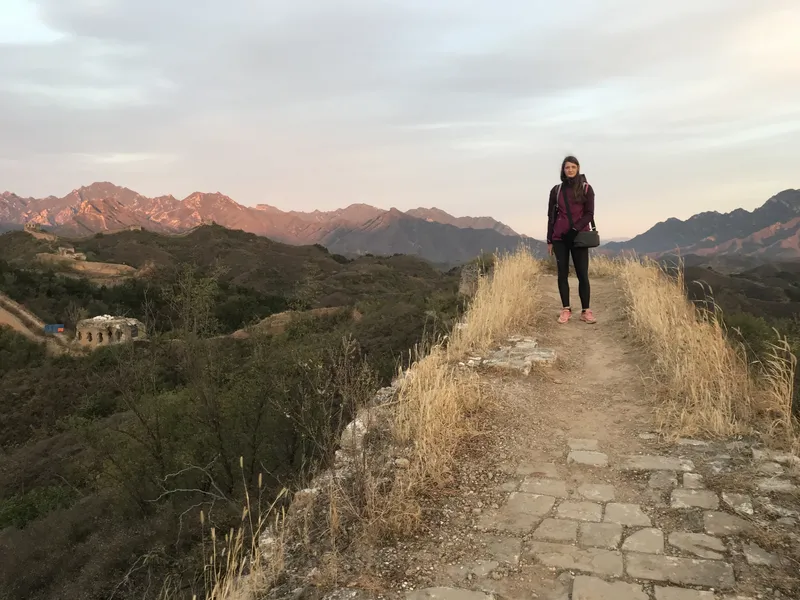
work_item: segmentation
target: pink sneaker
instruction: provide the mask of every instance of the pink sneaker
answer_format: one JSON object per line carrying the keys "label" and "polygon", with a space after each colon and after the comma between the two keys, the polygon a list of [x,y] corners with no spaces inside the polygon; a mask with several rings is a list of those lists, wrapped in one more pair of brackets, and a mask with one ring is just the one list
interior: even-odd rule
{"label": "pink sneaker", "polygon": [[558,323],[563,324],[567,323],[569,320],[572,314],[571,309],[567,308],[563,308],[558,319]]}
{"label": "pink sneaker", "polygon": [[582,311],[580,319],[588,324],[594,324],[597,322],[590,308],[589,310]]}

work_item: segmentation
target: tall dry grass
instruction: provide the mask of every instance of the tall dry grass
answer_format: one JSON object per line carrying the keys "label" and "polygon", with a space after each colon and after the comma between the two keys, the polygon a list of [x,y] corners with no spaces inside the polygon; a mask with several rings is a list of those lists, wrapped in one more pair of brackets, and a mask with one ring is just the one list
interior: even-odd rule
{"label": "tall dry grass", "polygon": [[524,330],[536,318],[539,302],[538,284],[542,264],[534,258],[528,249],[522,247],[516,251],[496,256],[492,274],[479,280],[476,292],[461,323],[443,343],[435,346],[411,365],[403,378],[394,420],[393,433],[397,444],[412,448],[409,472],[393,490],[391,502],[396,503],[404,515],[403,524],[408,526],[409,502],[414,495],[433,486],[441,485],[449,475],[454,457],[461,441],[471,430],[470,416],[476,409],[490,401],[483,393],[476,373],[458,366],[458,360],[468,353],[483,351],[490,346]]}
{"label": "tall dry grass", "polygon": [[462,356],[468,352],[484,350],[491,344],[523,329],[529,325],[535,317],[539,301],[538,281],[542,270],[542,263],[534,258],[528,249],[522,247],[513,253],[508,253],[496,256],[493,273],[489,276],[482,277],[461,326],[453,331],[447,344],[447,353],[450,358],[456,358]]}
{"label": "tall dry grass", "polygon": [[[397,397],[392,407],[391,433],[393,446],[408,449],[408,467],[397,471],[394,482],[387,492],[365,466],[358,474],[362,479],[357,487],[365,497],[356,499],[347,497],[345,489],[327,490],[329,537],[336,538],[341,528],[337,523],[344,513],[360,518],[363,537],[408,535],[415,530],[421,518],[420,497],[427,491],[448,481],[459,445],[472,430],[470,416],[487,401],[476,373],[458,365],[458,359],[470,351],[479,351],[524,329],[535,318],[538,305],[538,281],[542,266],[526,248],[496,257],[492,275],[483,277],[458,329],[423,353],[417,348],[415,359],[402,376]],[[209,600],[252,600],[264,592],[283,569],[283,540],[273,543],[271,557],[264,557],[264,546],[258,543],[266,528],[266,520],[260,517],[253,520],[249,497],[239,530],[228,532],[221,544],[214,532],[209,545],[206,591]],[[335,574],[336,551],[324,556],[332,566],[317,570]],[[279,523],[271,529],[285,535],[286,529]]]}
{"label": "tall dry grass", "polygon": [[652,375],[658,385],[663,402],[659,409],[661,424],[682,435],[724,436],[736,433],[750,432],[761,427],[768,418],[767,428],[774,433],[780,430],[791,437],[794,428],[791,411],[795,363],[784,339],[777,341],[770,356],[764,358],[761,365],[749,365],[743,347],[731,342],[721,319],[721,311],[713,302],[701,311],[687,298],[682,266],[673,274],[666,273],[656,262],[631,258],[617,263],[617,272],[627,296],[630,320],[636,333],[650,347],[654,361]]}

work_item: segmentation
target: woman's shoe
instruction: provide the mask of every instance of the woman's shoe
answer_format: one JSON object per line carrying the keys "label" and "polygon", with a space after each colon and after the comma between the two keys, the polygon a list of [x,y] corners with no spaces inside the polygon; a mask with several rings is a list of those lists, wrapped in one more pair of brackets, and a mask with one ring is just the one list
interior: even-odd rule
{"label": "woman's shoe", "polygon": [[597,322],[593,314],[591,309],[587,309],[581,313],[580,319],[588,324],[594,324]]}
{"label": "woman's shoe", "polygon": [[572,313],[571,309],[567,308],[563,308],[560,315],[558,319],[558,323],[563,324],[564,324],[568,322],[570,318]]}

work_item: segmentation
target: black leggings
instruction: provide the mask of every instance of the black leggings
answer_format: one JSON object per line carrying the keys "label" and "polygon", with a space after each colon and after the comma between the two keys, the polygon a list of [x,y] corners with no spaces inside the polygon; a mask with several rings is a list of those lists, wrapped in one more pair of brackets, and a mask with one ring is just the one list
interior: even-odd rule
{"label": "black leggings", "polygon": [[579,295],[583,310],[590,309],[590,285],[588,272],[589,264],[589,249],[582,247],[571,247],[562,241],[553,241],[553,251],[556,258],[558,273],[558,286],[563,308],[570,307],[569,270],[569,257],[571,252],[574,267],[579,284]]}

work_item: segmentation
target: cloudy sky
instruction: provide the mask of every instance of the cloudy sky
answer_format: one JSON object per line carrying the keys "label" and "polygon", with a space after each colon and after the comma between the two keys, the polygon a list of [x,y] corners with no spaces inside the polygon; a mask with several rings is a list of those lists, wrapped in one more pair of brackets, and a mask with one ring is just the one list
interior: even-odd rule
{"label": "cloudy sky", "polygon": [[670,216],[684,218],[703,210],[753,209],[779,190],[800,187],[800,6],[799,0],[570,0],[262,0],[0,0],[0,187],[25,196],[61,195],[93,181],[111,181],[149,195],[220,191],[245,204],[268,203],[283,209],[332,209],[356,202],[403,209],[434,205],[457,215],[491,215],[530,235],[542,238],[548,191],[556,182],[562,156],[575,153],[596,190],[598,225],[605,237],[631,236]]}

